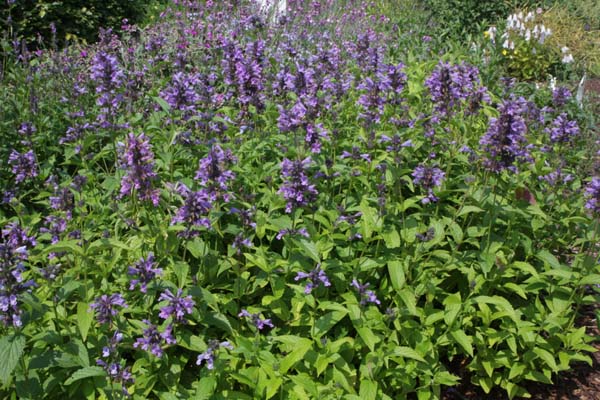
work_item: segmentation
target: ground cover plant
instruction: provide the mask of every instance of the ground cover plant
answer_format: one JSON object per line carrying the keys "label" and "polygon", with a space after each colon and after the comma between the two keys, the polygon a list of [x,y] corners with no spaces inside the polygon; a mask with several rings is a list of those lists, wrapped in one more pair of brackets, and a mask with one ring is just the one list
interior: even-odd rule
{"label": "ground cover plant", "polygon": [[288,13],[277,18],[258,12],[250,3],[226,2],[177,3],[165,11],[163,21],[145,29],[125,24],[121,38],[106,29],[96,45],[31,53],[18,47],[1,71],[0,180],[4,189],[0,213],[0,381],[2,398],[201,399],[438,399],[443,389],[468,378],[486,392],[501,386],[510,398],[527,395],[526,381],[547,383],[578,361],[590,362],[591,338],[575,324],[580,307],[597,301],[600,278],[596,247],[600,206],[600,179],[581,166],[590,122],[567,87],[534,86],[502,78],[479,50],[438,54],[432,37],[403,33],[401,25],[376,11],[380,5],[355,1],[288,2]]}

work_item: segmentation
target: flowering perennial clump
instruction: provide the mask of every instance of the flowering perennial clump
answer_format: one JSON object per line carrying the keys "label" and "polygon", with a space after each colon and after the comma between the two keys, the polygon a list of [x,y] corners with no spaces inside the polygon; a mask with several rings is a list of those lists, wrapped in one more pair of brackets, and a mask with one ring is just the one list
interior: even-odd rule
{"label": "flowering perennial clump", "polygon": [[163,344],[175,344],[176,340],[172,333],[173,327],[171,324],[166,326],[163,332],[159,332],[158,327],[150,322],[149,320],[142,320],[147,326],[147,328],[143,330],[143,337],[137,339],[133,346],[136,348],[140,348],[143,350],[149,351],[155,356],[160,358],[163,354]]}

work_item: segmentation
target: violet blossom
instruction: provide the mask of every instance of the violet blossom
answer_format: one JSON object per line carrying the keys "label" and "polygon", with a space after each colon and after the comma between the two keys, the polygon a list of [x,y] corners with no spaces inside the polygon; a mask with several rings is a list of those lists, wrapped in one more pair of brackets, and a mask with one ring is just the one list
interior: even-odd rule
{"label": "violet blossom", "polygon": [[212,370],[214,367],[214,363],[216,352],[221,348],[225,348],[233,350],[233,346],[227,341],[220,342],[217,340],[211,340],[206,351],[198,355],[196,365],[200,365],[204,362],[206,362],[207,369]]}
{"label": "violet blossom", "polygon": [[141,292],[145,294],[147,290],[147,285],[153,281],[157,276],[162,275],[163,271],[161,268],[156,268],[155,265],[154,254],[150,251],[146,259],[142,258],[136,263],[128,268],[128,274],[135,278],[130,281],[129,290],[133,290],[139,283]]}
{"label": "violet blossom", "polygon": [[239,318],[245,317],[246,318],[250,318],[251,322],[259,331],[264,329],[267,326],[271,328],[275,328],[271,320],[269,319],[264,319],[260,317],[260,314],[256,313],[249,313],[246,309],[242,309],[242,310],[238,315]]}
{"label": "violet blossom", "polygon": [[284,181],[278,192],[281,193],[286,201],[286,213],[290,213],[298,207],[307,206],[316,200],[318,192],[314,184],[311,184],[306,173],[307,168],[311,163],[310,156],[302,160],[292,161],[286,158],[281,162],[282,172],[282,176]]}
{"label": "violet blossom", "polygon": [[157,175],[154,171],[154,157],[149,140],[142,132],[138,137],[132,133],[128,133],[126,144],[120,146],[121,168],[125,169],[125,174],[121,180],[120,196],[123,197],[133,195],[133,191],[135,191],[139,200],[144,201],[151,201],[154,206],[157,206],[159,202],[159,190],[153,188],[153,182],[157,179]]}
{"label": "violet blossom", "polygon": [[306,284],[304,292],[306,294],[310,294],[313,289],[321,285],[321,284],[326,287],[332,286],[325,272],[321,268],[319,263],[311,272],[307,273],[302,271],[298,272],[294,280],[297,281],[304,279],[308,279],[309,282]]}
{"label": "violet blossom", "polygon": [[178,289],[176,294],[174,294],[167,288],[160,296],[158,301],[168,301],[167,305],[160,309],[159,317],[166,320],[170,318],[177,323],[186,323],[185,314],[192,314],[195,303],[190,295],[184,297],[183,294],[182,289]]}

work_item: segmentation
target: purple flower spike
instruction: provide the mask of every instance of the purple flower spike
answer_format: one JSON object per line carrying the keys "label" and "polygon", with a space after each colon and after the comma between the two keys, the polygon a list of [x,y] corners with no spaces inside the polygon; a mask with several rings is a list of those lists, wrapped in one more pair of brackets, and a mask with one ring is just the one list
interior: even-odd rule
{"label": "purple flower spike", "polygon": [[163,355],[163,343],[171,344],[175,344],[176,340],[172,334],[172,326],[170,323],[161,334],[156,326],[147,320],[142,321],[149,326],[143,331],[143,337],[137,339],[133,346],[136,348],[140,347],[144,350],[149,351],[154,355],[159,358]]}
{"label": "purple flower spike", "polygon": [[121,294],[113,294],[111,295],[103,295],[97,298],[95,302],[90,304],[90,308],[96,310],[97,314],[97,318],[100,323],[111,323],[114,317],[116,317],[119,313],[116,307],[126,308],[128,307],[124,299]]}
{"label": "purple flower spike", "polygon": [[545,129],[545,132],[550,135],[550,139],[552,143],[565,143],[571,141],[571,139],[579,134],[579,129],[578,125],[576,121],[569,120],[566,113],[562,113],[552,121],[552,126]]}
{"label": "purple flower spike", "polygon": [[531,158],[527,147],[527,140],[525,136],[527,132],[527,127],[525,119],[528,109],[527,101],[521,97],[515,100],[506,100],[498,107],[500,114],[498,118],[491,118],[487,133],[480,140],[480,145],[487,155],[484,161],[484,165],[494,172],[499,172],[506,169],[516,172],[515,161],[528,160]]}
{"label": "purple flower spike", "polygon": [[286,205],[286,213],[290,213],[296,208],[306,206],[315,201],[318,194],[315,185],[311,184],[306,174],[306,171],[311,162],[310,156],[302,160],[292,161],[286,158],[281,162],[282,170],[282,174],[284,181],[279,191],[287,202]]}
{"label": "purple flower spike", "polygon": [[12,168],[12,172],[15,176],[15,182],[18,184],[26,180],[34,178],[38,175],[38,168],[36,158],[34,152],[31,150],[25,153],[20,153],[14,150],[12,150],[8,160],[9,166],[10,164]]}
{"label": "purple flower spike", "polygon": [[166,320],[171,317],[175,323],[186,323],[185,314],[192,314],[195,303],[190,295],[183,297],[182,294],[182,289],[178,289],[176,296],[168,289],[159,297],[159,301],[168,301],[168,304],[160,309],[159,317]]}
{"label": "purple flower spike", "polygon": [[585,208],[589,209],[595,214],[600,214],[600,177],[594,177],[590,183],[587,186],[585,190],[586,196],[588,199],[585,205]]}
{"label": "purple flower spike", "polygon": [[249,313],[246,309],[242,309],[242,310],[238,315],[238,317],[242,318],[243,317],[250,318],[252,323],[259,331],[263,329],[267,326],[271,328],[275,328],[271,320],[269,319],[262,319],[258,313],[253,314]]}
{"label": "purple flower spike", "polygon": [[177,210],[176,214],[172,219],[171,224],[182,223],[186,225],[186,230],[179,235],[187,238],[199,235],[200,231],[196,228],[202,226],[210,230],[211,224],[208,214],[212,208],[212,204],[209,196],[205,190],[196,191],[192,191],[184,185],[182,184],[178,191],[184,198],[184,205]]}
{"label": "purple flower spike", "polygon": [[143,133],[136,137],[133,133],[129,133],[126,144],[121,146],[121,167],[126,171],[121,181],[120,197],[133,195],[132,191],[136,190],[139,200],[144,201],[150,200],[157,207],[159,200],[159,191],[153,188],[153,183],[156,179],[157,175],[154,171],[154,157],[149,140]]}
{"label": "purple flower spike", "polygon": [[445,173],[437,167],[429,167],[419,164],[415,169],[412,175],[414,184],[418,185],[428,192],[427,196],[420,201],[424,204],[427,204],[431,202],[435,202],[439,199],[433,194],[433,189],[441,186],[445,177]]}
{"label": "purple flower spike", "polygon": [[368,303],[371,303],[379,305],[381,304],[372,290],[367,290],[370,284],[369,283],[361,284],[355,279],[351,283],[352,286],[355,287],[361,297],[360,305],[364,306]]}
{"label": "purple flower spike", "polygon": [[163,270],[159,268],[154,268],[155,264],[153,252],[149,252],[147,259],[142,258],[136,263],[128,268],[128,274],[136,277],[130,281],[129,290],[133,290],[136,285],[140,284],[140,291],[145,294],[147,290],[147,285],[152,282],[152,280],[163,273]]}
{"label": "purple flower spike", "polygon": [[312,271],[308,273],[304,272],[298,272],[294,280],[298,281],[302,279],[308,279],[310,282],[307,283],[304,290],[305,294],[311,294],[312,290],[322,284],[323,286],[327,287],[332,286],[330,282],[324,271],[321,268],[319,263]]}
{"label": "purple flower spike", "polygon": [[232,350],[233,346],[227,341],[220,342],[217,340],[211,340],[207,349],[205,352],[198,355],[196,363],[197,365],[201,365],[205,361],[208,369],[211,370],[214,368],[214,364],[215,354],[221,347],[226,348]]}
{"label": "purple flower spike", "polygon": [[230,183],[235,178],[235,174],[228,168],[237,160],[229,149],[224,150],[216,143],[209,151],[208,155],[199,161],[199,167],[194,178],[200,181],[200,184],[206,188],[208,195],[213,202],[220,198],[227,202],[230,200],[231,196],[228,192]]}

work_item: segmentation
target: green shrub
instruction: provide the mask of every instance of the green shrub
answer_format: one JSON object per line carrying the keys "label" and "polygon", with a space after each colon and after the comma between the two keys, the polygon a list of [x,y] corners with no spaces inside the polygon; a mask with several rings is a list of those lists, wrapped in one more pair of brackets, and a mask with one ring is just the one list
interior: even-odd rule
{"label": "green shrub", "polygon": [[9,29],[9,33],[12,39],[26,40],[29,44],[37,44],[38,34],[47,39],[52,37],[51,24],[56,24],[56,38],[60,45],[68,41],[75,41],[92,42],[97,39],[98,31],[100,27],[118,29],[121,25],[123,19],[128,19],[131,23],[142,21],[149,2],[142,0],[130,0],[126,1],[118,0],[64,0],[60,1],[38,0],[17,0],[12,3],[5,1],[0,3],[0,19]]}

